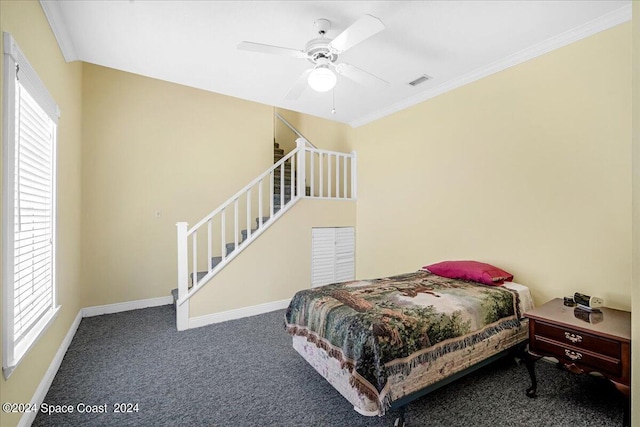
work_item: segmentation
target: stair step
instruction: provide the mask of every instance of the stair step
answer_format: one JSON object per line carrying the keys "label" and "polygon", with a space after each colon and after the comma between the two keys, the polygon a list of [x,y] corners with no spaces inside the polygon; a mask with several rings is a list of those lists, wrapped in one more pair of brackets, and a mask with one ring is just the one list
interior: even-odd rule
{"label": "stair step", "polygon": [[[268,216],[264,216],[263,219],[263,227],[270,219],[270,217]],[[275,206],[274,207],[274,214],[276,214],[280,209],[279,207]],[[256,218],[256,226],[259,227],[259,218]]]}
{"label": "stair step", "polygon": [[[279,207],[281,202],[281,198],[280,195],[274,195],[273,201],[274,205],[274,207]],[[284,204],[286,204],[291,201],[291,196],[289,195],[285,195],[283,199],[284,199]]]}
{"label": "stair step", "polygon": [[[288,172],[290,172],[291,168],[291,164],[289,162],[285,162],[284,165],[285,170]],[[276,173],[280,171],[281,169],[281,165],[279,165],[275,170],[274,168],[274,173]],[[274,163],[276,163],[275,161]]]}
{"label": "stair step", "polygon": [[[291,179],[288,177],[284,177],[283,182],[285,187],[290,186],[291,186]],[[277,187],[279,188],[281,183],[280,178],[278,178],[274,180],[274,190],[276,193],[275,188]]]}
{"label": "stair step", "polygon": [[[274,184],[274,196],[275,194],[279,195],[281,193],[281,189],[280,184],[279,182],[275,183]],[[292,190],[292,186],[290,185],[285,185],[283,188],[285,195],[290,195]]]}
{"label": "stair step", "polygon": [[[286,171],[284,175],[284,178],[287,183],[290,183],[291,181],[291,173],[288,171]],[[280,181],[280,177],[281,175],[279,171],[275,172],[274,173],[274,183],[275,183]],[[294,173],[294,179],[298,178],[297,177]]]}
{"label": "stair step", "polygon": [[[235,243],[233,242],[231,243],[227,243],[226,246],[226,254],[227,256],[231,254],[235,249]],[[238,242],[238,246],[240,243],[241,242]]]}
{"label": "stair step", "polygon": [[[216,267],[222,260],[222,256],[216,256],[211,258],[211,267],[212,269]],[[197,272],[197,279],[198,281],[208,273],[208,271]],[[190,275],[191,283],[189,287],[190,288],[194,285],[193,278],[193,274]],[[177,288],[176,291],[177,293]]]}
{"label": "stair step", "polygon": [[[270,218],[271,217],[267,216],[262,218],[263,222],[263,226],[265,225]],[[259,218],[257,218],[255,219],[256,223],[256,227],[259,227]]]}
{"label": "stair step", "polygon": [[284,156],[284,149],[278,148],[280,147],[276,148],[274,143],[274,154],[283,154]]}
{"label": "stair step", "polygon": [[[197,281],[199,281],[209,272],[205,271],[200,271],[202,272],[197,272]],[[191,285],[188,287],[190,288],[195,284],[194,280],[194,276],[192,272],[190,276],[191,281]]]}
{"label": "stair step", "polygon": [[[245,230],[241,230],[242,241],[245,241],[247,238],[247,229],[243,229]],[[257,230],[257,228],[251,230],[252,236]]]}
{"label": "stair step", "polygon": [[211,262],[211,267],[212,269],[216,267],[222,260],[222,257],[220,256],[214,256],[216,257],[212,257]]}
{"label": "stair step", "polygon": [[[286,195],[290,195],[291,193],[292,186],[289,182],[289,184],[285,184],[284,189],[285,196]],[[274,182],[274,195],[279,195],[280,193],[280,183],[278,182]],[[311,189],[308,185],[305,188],[306,195],[309,196],[311,195]]]}
{"label": "stair step", "polygon": [[[290,185],[291,183],[291,178],[290,174],[285,174],[283,178],[283,181],[286,183],[284,184]],[[276,183],[280,184],[280,174],[274,174],[274,187]]]}
{"label": "stair step", "polygon": [[278,143],[274,141],[274,148],[277,148],[275,149],[279,148],[279,143]]}
{"label": "stair step", "polygon": [[274,153],[274,163],[275,163],[279,160],[284,157],[284,154],[276,153]]}

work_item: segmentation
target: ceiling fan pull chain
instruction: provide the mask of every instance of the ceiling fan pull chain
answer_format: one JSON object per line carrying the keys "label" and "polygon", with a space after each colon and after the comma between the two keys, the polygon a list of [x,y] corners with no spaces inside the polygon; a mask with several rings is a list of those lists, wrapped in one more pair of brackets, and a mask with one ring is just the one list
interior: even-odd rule
{"label": "ceiling fan pull chain", "polygon": [[331,113],[334,114],[336,113],[335,104],[335,86],[332,91],[332,108]]}

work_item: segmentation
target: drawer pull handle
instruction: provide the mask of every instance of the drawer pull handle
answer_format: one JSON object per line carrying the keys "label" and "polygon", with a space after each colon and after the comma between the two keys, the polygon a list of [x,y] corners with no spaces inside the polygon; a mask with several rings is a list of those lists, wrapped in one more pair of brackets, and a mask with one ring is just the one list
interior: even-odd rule
{"label": "drawer pull handle", "polygon": [[583,337],[577,334],[569,333],[570,332],[565,332],[565,338],[572,342],[573,343],[578,343],[582,342]]}
{"label": "drawer pull handle", "polygon": [[575,361],[576,360],[578,360],[582,358],[582,354],[578,352],[573,351],[566,349],[565,348],[565,352],[566,356]]}

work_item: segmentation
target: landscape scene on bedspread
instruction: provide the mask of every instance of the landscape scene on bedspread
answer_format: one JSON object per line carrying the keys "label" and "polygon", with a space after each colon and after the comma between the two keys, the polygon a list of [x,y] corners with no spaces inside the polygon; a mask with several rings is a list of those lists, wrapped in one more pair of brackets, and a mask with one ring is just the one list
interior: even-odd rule
{"label": "landscape scene on bedspread", "polygon": [[[340,360],[343,367],[356,372],[379,392],[384,388],[388,376],[400,370],[407,372],[416,364],[433,360],[440,355],[472,345],[503,330],[518,327],[517,294],[508,289],[441,277],[425,271],[365,281],[356,281],[334,284],[298,292],[291,301],[285,317],[288,333],[303,336],[328,352],[330,356]],[[352,377],[352,384],[362,392],[371,395],[371,390],[356,377]],[[371,397],[378,399],[375,392]]]}

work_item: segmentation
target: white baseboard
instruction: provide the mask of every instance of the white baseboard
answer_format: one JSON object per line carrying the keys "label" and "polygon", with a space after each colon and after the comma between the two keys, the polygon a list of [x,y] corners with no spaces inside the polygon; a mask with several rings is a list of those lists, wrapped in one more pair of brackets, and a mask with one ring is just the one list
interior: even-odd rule
{"label": "white baseboard", "polygon": [[[31,400],[32,405],[33,403],[38,409],[43,402],[60,366],[68,348],[74,336],[83,316],[83,310],[79,310],[78,314],[72,323],[67,333],[54,357],[49,366],[43,378],[37,388]],[[18,427],[29,427],[35,419],[37,412],[25,412],[18,423]]]}
{"label": "white baseboard", "polygon": [[241,318],[265,313],[286,308],[287,308],[291,300],[292,299],[286,299],[284,300],[276,301],[232,310],[195,317],[189,319],[189,329]]}
{"label": "white baseboard", "polygon": [[161,297],[125,302],[105,305],[88,307],[82,309],[82,313],[83,317],[91,317],[105,314],[109,314],[157,306],[168,305],[173,303],[173,296],[167,296],[165,297]]}

